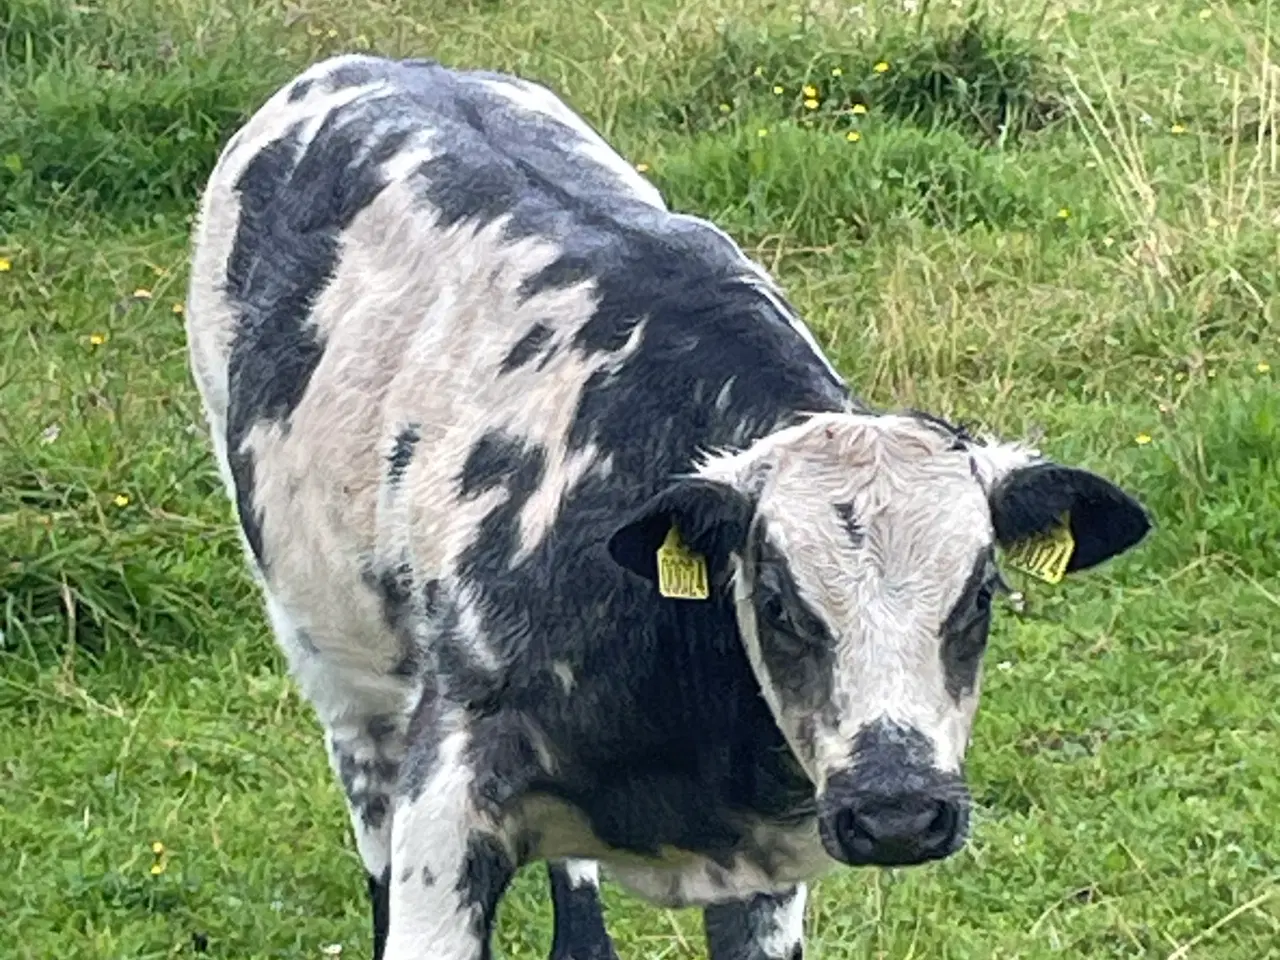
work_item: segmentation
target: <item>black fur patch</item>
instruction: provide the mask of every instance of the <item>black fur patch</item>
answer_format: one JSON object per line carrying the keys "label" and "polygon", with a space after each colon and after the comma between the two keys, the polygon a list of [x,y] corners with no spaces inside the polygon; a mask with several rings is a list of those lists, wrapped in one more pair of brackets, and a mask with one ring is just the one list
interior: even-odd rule
{"label": "black fur patch", "polygon": [[865,545],[865,530],[858,521],[851,503],[836,503],[834,508],[849,537],[851,542],[855,548],[860,549]]}
{"label": "black fur patch", "polygon": [[308,79],[295,82],[289,91],[288,98],[288,102],[297,102],[305,98],[314,84],[313,80]]}
{"label": "black fur patch", "polygon": [[541,323],[535,323],[530,329],[511,349],[500,366],[499,371],[504,374],[509,373],[530,362],[537,357],[552,336],[552,329]]}
{"label": "black fur patch", "polygon": [[552,861],[546,865],[553,903],[554,928],[550,960],[619,960],[606,928],[598,886],[588,884],[574,888],[564,864]]}
{"label": "black fur patch", "polygon": [[408,424],[395,437],[392,451],[388,459],[387,483],[393,486],[398,485],[402,480],[412,460],[415,448],[420,438],[419,424]]}
{"label": "black fur patch", "polygon": [[756,573],[753,595],[761,653],[773,682],[790,705],[816,711],[829,703],[833,693],[835,642],[831,629],[800,595],[789,560],[769,539],[767,525],[762,522],[755,527],[758,532],[755,545]]}
{"label": "black fur patch", "polygon": [[497,840],[489,835],[474,831],[468,837],[464,865],[456,887],[463,907],[472,909],[472,932],[483,943],[481,957],[486,960],[491,957],[490,936],[492,924],[498,903],[514,873],[514,866],[505,850]]}
{"label": "black fur patch", "polygon": [[959,597],[945,620],[941,630],[941,655],[947,692],[957,701],[973,692],[987,642],[991,619],[991,601],[1000,584],[992,550],[988,549],[977,557]]}
{"label": "black fur patch", "polygon": [[385,950],[389,927],[390,868],[383,871],[382,877],[368,876],[368,892],[371,903],[373,932],[373,960],[382,960]]}

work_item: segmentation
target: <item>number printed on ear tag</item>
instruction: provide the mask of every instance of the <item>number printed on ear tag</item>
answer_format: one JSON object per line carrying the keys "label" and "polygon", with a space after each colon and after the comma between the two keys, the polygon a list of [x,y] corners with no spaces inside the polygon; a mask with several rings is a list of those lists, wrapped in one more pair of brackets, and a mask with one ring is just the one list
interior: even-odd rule
{"label": "number printed on ear tag", "polygon": [[1020,542],[1007,549],[1005,554],[1008,565],[1038,578],[1050,584],[1058,584],[1063,580],[1066,570],[1074,551],[1075,543],[1071,534],[1068,517],[1064,515],[1058,525],[1046,533]]}
{"label": "number printed on ear tag", "polygon": [[702,600],[708,599],[710,595],[705,557],[691,551],[683,544],[673,524],[657,553],[658,573],[658,588],[661,595],[668,598]]}

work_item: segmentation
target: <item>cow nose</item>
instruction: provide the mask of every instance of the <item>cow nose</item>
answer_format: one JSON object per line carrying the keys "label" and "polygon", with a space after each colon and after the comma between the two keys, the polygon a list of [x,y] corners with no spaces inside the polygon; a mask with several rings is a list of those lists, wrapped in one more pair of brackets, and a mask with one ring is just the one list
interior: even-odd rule
{"label": "cow nose", "polygon": [[948,856],[956,850],[963,825],[962,809],[957,803],[925,793],[877,794],[861,793],[848,797],[845,804],[825,817],[821,829],[824,845],[833,857],[851,865],[897,866],[915,864]]}

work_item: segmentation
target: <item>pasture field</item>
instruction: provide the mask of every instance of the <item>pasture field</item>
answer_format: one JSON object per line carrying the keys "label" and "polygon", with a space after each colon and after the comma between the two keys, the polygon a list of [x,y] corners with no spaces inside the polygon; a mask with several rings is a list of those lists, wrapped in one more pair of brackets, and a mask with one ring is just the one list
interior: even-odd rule
{"label": "pasture field", "polygon": [[[284,674],[243,564],[186,367],[181,314],[191,210],[221,143],[282,80],[322,54],[362,49],[514,71],[551,84],[659,185],[674,207],[713,218],[778,275],[854,388],[879,406],[920,406],[1013,436],[1041,437],[1045,452],[1101,471],[1140,495],[1158,527],[1131,555],[1056,588],[1018,580],[1026,601],[998,613],[969,767],[977,808],[971,844],[951,861],[919,869],[836,873],[816,886],[809,910],[810,956],[818,959],[1280,958],[1280,74],[1269,2],[1066,0],[835,2],[624,0],[0,0],[0,958],[368,957],[364,880],[314,720]],[[606,886],[609,922],[626,959],[703,957],[698,914],[650,909]],[[499,956],[540,959],[549,945],[549,911],[541,869],[523,872],[501,910]]]}

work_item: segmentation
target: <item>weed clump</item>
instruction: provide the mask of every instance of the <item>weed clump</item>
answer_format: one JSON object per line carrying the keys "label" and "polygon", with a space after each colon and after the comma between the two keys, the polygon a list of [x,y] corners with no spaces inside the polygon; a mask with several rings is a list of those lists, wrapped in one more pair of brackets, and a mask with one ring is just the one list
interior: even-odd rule
{"label": "weed clump", "polygon": [[281,55],[271,29],[213,18],[189,35],[176,36],[164,23],[133,8],[92,8],[31,0],[0,0],[0,222],[10,221],[24,210],[56,204],[106,211],[119,218],[193,202],[228,136],[295,66]]}
{"label": "weed clump", "polygon": [[927,129],[951,128],[977,141],[1011,143],[1066,116],[1065,100],[1042,57],[1024,41],[980,16],[938,32],[903,31],[870,41],[853,40],[815,28],[785,37],[731,27],[722,30],[713,45],[693,57],[681,87],[651,102],[630,107],[668,128],[694,134],[726,123],[735,113],[793,120],[819,126],[847,126],[851,118],[871,113]]}

